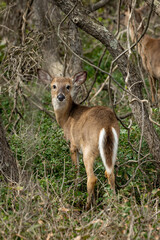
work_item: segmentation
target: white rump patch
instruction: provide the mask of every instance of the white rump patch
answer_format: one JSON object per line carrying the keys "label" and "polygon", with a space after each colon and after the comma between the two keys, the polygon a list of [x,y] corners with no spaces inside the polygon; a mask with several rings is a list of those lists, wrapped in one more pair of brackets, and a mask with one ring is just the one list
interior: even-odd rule
{"label": "white rump patch", "polygon": [[99,147],[100,155],[102,159],[104,166],[108,174],[111,174],[112,170],[112,168],[109,168],[106,163],[106,158],[104,150],[105,146],[106,134],[106,132],[104,128],[100,131],[99,138]]}
{"label": "white rump patch", "polygon": [[115,129],[112,126],[112,132],[114,137],[113,148],[112,162],[112,166],[110,167],[109,168],[106,162],[106,158],[104,150],[105,146],[106,148],[105,144],[106,136],[107,138],[106,132],[104,128],[100,131],[99,138],[99,147],[100,155],[102,159],[105,169],[109,175],[110,174],[111,174],[113,168],[115,164],[116,160],[118,145],[118,136]]}
{"label": "white rump patch", "polygon": [[118,136],[116,131],[112,126],[112,132],[114,137],[114,141],[113,145],[114,144],[113,150],[112,161],[114,167],[115,164],[117,155],[118,145]]}

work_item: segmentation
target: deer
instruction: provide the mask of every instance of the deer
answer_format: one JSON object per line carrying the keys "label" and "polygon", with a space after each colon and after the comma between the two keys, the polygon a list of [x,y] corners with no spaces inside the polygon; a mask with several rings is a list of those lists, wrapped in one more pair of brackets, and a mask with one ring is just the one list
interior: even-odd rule
{"label": "deer", "polygon": [[[150,36],[146,33],[137,45],[138,52],[142,60],[142,63],[144,68],[148,73],[149,77],[149,81],[151,92],[151,96],[152,104],[155,105],[157,101],[160,106],[160,38],[154,38]],[[142,15],[143,7],[138,9],[134,9],[133,12],[132,17],[131,14],[131,8],[129,7],[127,12],[126,10],[125,14],[124,23],[127,27],[128,23],[129,22],[129,33],[131,38],[131,41],[135,43],[139,38],[142,34],[144,30],[144,26],[142,18]],[[156,91],[156,82],[158,86],[158,91]],[[129,20],[130,15],[131,17],[130,22],[129,21]],[[158,98],[157,100],[155,99]]]}
{"label": "deer", "polygon": [[94,188],[97,181],[97,178],[94,173],[93,167],[95,159],[100,155],[105,168],[105,176],[107,179],[114,194],[115,192],[115,183],[114,166],[116,162],[120,129],[117,118],[114,113],[111,109],[105,106],[85,106],[75,103],[73,99],[75,94],[76,89],[86,81],[87,76],[87,72],[83,71],[76,74],[72,77],[53,77],[47,72],[39,68],[38,72],[38,76],[41,81],[46,82],[44,81],[50,82],[51,90],[51,97],[55,115],[57,122],[63,130],[64,132],[65,139],[70,142],[70,149],[71,159],[77,168],[78,154],[83,153],[83,160],[87,176],[87,194],[88,192],[86,207],[87,210],[91,208],[91,205],[95,204]]}

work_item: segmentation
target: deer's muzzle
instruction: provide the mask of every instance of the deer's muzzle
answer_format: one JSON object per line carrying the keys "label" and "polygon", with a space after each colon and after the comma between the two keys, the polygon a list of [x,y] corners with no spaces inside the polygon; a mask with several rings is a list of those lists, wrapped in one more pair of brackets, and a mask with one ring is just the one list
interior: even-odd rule
{"label": "deer's muzzle", "polygon": [[65,98],[65,97],[61,92],[60,95],[59,93],[57,97],[58,101],[62,102]]}

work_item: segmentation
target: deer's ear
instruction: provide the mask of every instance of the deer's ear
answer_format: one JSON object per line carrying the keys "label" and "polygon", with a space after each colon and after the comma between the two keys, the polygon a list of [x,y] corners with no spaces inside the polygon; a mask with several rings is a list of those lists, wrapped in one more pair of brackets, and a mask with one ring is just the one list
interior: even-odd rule
{"label": "deer's ear", "polygon": [[74,75],[73,79],[73,83],[75,86],[79,86],[85,82],[87,77],[87,72],[85,71],[81,71],[83,72],[80,72]]}
{"label": "deer's ear", "polygon": [[45,71],[41,69],[38,69],[37,71],[39,80],[46,84],[50,84],[52,80],[52,78],[49,73],[48,73]]}

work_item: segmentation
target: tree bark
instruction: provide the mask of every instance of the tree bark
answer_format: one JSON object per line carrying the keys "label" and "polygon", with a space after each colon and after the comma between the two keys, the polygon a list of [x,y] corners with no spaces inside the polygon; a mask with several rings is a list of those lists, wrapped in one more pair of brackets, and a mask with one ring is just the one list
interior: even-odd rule
{"label": "tree bark", "polygon": [[58,49],[59,49],[59,43],[58,38],[56,32],[56,28],[58,25],[61,18],[59,11],[56,6],[54,8],[52,12],[52,16],[54,23],[55,24],[51,26],[51,20],[50,15],[49,2],[46,0],[43,1],[39,0],[35,0],[33,4],[33,12],[34,12],[33,16],[35,23],[36,27],[41,34],[43,35],[42,43],[42,56],[43,54],[42,68],[46,70],[53,76],[60,76],[63,72],[64,67],[63,66],[62,62],[60,61],[60,57]]}
{"label": "tree bark", "polygon": [[[160,17],[160,1],[158,0],[154,0],[154,4],[153,11],[155,11]],[[146,2],[150,7],[152,4],[152,0],[147,0]]]}
{"label": "tree bark", "polygon": [[[69,34],[69,39],[68,43],[73,52],[75,52],[78,56],[82,57],[82,51],[83,53],[82,46],[78,30],[78,27],[71,21],[69,21],[69,30],[68,28]],[[78,72],[82,71],[82,63],[81,59],[76,56],[73,54],[72,54],[68,68],[68,72],[69,76],[73,76]]]}
{"label": "tree bark", "polygon": [[[62,18],[58,8],[55,5],[53,10],[50,6],[50,2],[46,0],[43,1],[39,0],[35,0],[33,6],[34,16],[37,29],[44,35],[42,51],[44,61],[42,63],[42,67],[48,71],[52,76],[67,75],[72,76],[77,72],[82,70],[82,65],[81,60],[72,54],[71,58],[67,57],[67,62],[63,59],[59,52],[60,48],[60,41],[57,35],[57,29],[60,22]],[[77,27],[74,23],[69,21],[67,33],[68,37],[68,43],[73,51],[80,55],[82,54],[82,48],[80,39]],[[69,54],[65,52],[66,56]],[[74,65],[74,71],[72,66]]]}
{"label": "tree bark", "polygon": [[4,37],[4,36],[13,44],[21,42],[22,34],[22,21],[23,15],[25,11],[27,4],[27,0],[15,0],[14,2],[9,0],[3,0],[5,1],[7,5],[6,9],[8,10],[6,12],[5,10],[2,20],[2,27],[0,32],[2,37]]}
{"label": "tree bark", "polygon": [[[128,76],[128,88],[131,93],[129,96],[130,105],[134,116],[140,128],[147,143],[151,153],[157,162],[160,165],[160,139],[152,123],[149,119],[149,115],[148,113],[146,104],[141,101],[143,99],[142,90],[142,81],[138,72],[136,68],[131,61],[129,61],[127,57],[124,53],[117,61],[118,66],[123,75],[124,79]],[[55,4],[66,14],[68,14],[68,16],[76,25],[87,33],[91,35],[98,40],[105,46],[106,46],[108,50],[114,59],[121,54],[124,50],[119,43],[105,27],[96,21],[95,21],[88,15],[87,15],[85,10],[82,5],[75,6],[75,1],[67,0],[53,0],[54,4]]]}
{"label": "tree bark", "polygon": [[0,171],[1,173],[4,177],[6,181],[14,182],[18,182],[19,180],[19,173],[15,158],[14,157],[12,153],[8,144],[2,124],[1,119],[0,120]]}

